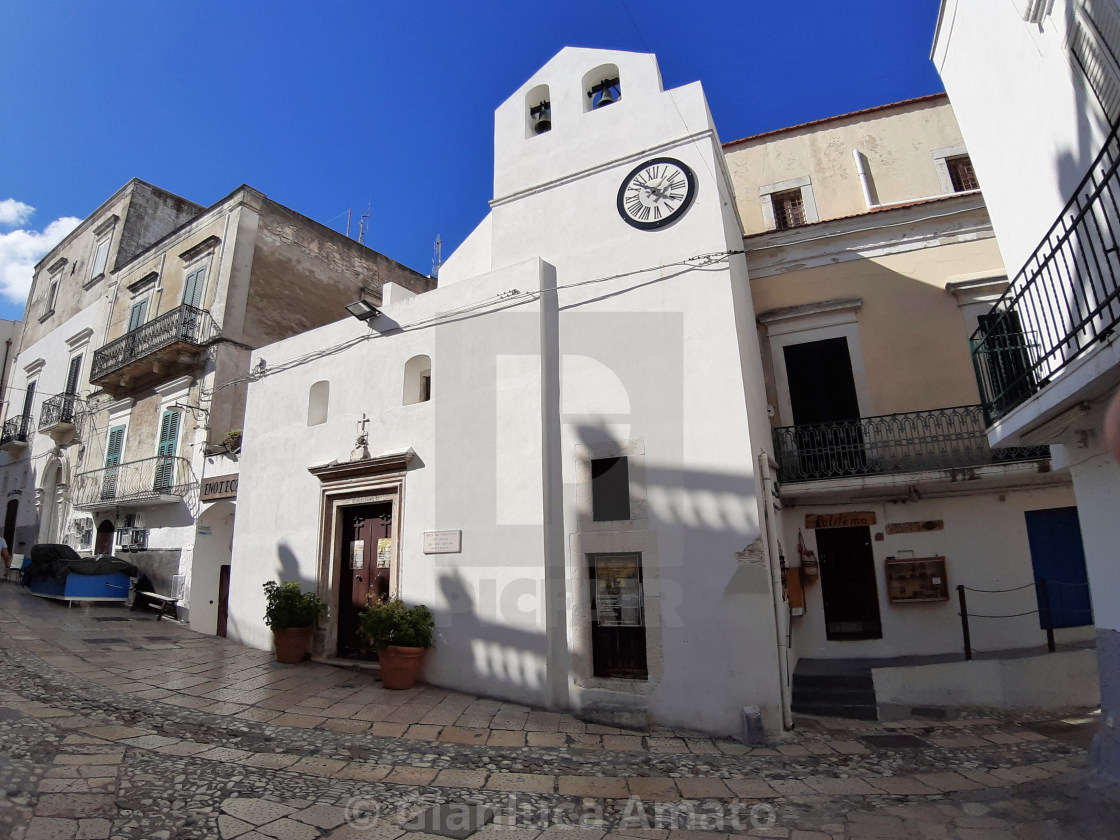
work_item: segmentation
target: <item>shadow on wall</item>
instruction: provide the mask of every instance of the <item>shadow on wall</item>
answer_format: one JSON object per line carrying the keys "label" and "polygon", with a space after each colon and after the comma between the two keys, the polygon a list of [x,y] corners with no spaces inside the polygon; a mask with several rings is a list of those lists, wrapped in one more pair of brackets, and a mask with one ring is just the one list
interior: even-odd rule
{"label": "shadow on wall", "polygon": [[[769,575],[764,563],[746,564],[736,555],[759,535],[756,499],[752,477],[647,465],[636,479],[645,483],[648,514],[642,505],[640,530],[673,530],[678,535],[660,539],[658,565],[661,630],[667,637],[682,633],[725,634],[727,613],[742,610],[741,596],[769,596]],[[568,619],[576,601],[588,601],[590,596],[576,600],[570,586],[591,586],[584,573],[576,584],[571,567],[582,558],[568,558],[566,612],[547,626],[543,567],[535,563],[520,575],[510,574],[517,564],[511,560],[494,564],[492,573],[475,565],[466,575],[461,568],[435,568],[444,608],[432,610],[436,626],[435,653],[442,680],[480,694],[522,702],[548,704],[548,674],[549,633],[568,634]],[[610,435],[604,428],[588,426],[579,428],[580,439],[600,446]],[[582,531],[602,530],[604,522],[592,523],[592,510],[578,511],[575,528]],[[592,651],[569,650],[569,654],[583,654],[589,662]],[[569,504],[575,498],[568,487]]]}

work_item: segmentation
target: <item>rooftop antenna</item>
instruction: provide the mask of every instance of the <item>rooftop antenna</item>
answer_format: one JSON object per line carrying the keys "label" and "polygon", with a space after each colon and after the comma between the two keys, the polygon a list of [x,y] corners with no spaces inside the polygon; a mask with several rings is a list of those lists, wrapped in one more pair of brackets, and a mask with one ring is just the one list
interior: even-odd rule
{"label": "rooftop antenna", "polygon": [[437,234],[434,244],[432,267],[432,276],[437,278],[442,262],[442,243],[440,235]]}
{"label": "rooftop antenna", "polygon": [[358,240],[359,244],[364,244],[364,239],[368,226],[368,222],[370,215],[370,209],[367,203],[367,210],[361,215],[359,227]]}
{"label": "rooftop antenna", "polygon": [[352,212],[352,208],[347,210],[346,238],[350,238],[350,232]]}

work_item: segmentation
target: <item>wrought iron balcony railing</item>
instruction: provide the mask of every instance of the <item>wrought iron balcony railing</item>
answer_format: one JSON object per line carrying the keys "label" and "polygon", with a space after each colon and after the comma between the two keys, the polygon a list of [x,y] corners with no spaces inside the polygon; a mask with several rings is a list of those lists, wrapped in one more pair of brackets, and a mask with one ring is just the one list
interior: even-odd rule
{"label": "wrought iron balcony railing", "polygon": [[1046,385],[1059,372],[1094,346],[1112,335],[1120,319],[1120,254],[1117,243],[1120,235],[1120,138],[1116,124],[1064,210],[988,315],[983,317],[971,340],[973,359],[982,399],[990,422],[1001,418]]}
{"label": "wrought iron balcony railing", "polygon": [[1049,459],[1049,447],[1023,447],[992,450],[988,445],[983,406],[973,405],[934,410],[867,417],[853,420],[775,428],[773,432],[782,483],[827,479],[973,467],[1016,461]]}
{"label": "wrought iron balcony railing", "polygon": [[91,367],[90,381],[94,382],[134,361],[149,355],[163,348],[180,342],[199,346],[218,334],[209,311],[183,305],[155,318],[95,351]]}
{"label": "wrought iron balcony railing", "polygon": [[115,506],[127,502],[145,502],[156,503],[185,497],[195,489],[198,484],[188,459],[175,456],[156,456],[78,474],[73,480],[71,495],[75,509],[92,509]]}
{"label": "wrought iron balcony railing", "polygon": [[44,432],[64,424],[72,426],[79,432],[86,413],[86,402],[76,395],[63,393],[47,399],[43,404],[38,426],[39,431]]}
{"label": "wrought iron balcony railing", "polygon": [[12,444],[27,444],[32,426],[32,417],[28,415],[17,415],[10,418],[4,422],[0,436],[0,446],[6,446]]}

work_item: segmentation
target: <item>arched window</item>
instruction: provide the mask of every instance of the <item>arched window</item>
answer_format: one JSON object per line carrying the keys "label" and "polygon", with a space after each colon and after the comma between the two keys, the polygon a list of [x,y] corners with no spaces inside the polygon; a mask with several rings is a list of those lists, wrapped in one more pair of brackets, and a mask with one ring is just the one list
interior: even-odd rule
{"label": "arched window", "polygon": [[431,358],[426,355],[418,355],[409,359],[405,366],[404,387],[402,405],[409,405],[427,401],[431,399]]}
{"label": "arched window", "polygon": [[619,73],[617,66],[613,64],[606,64],[595,68],[584,75],[583,80],[584,95],[583,99],[585,111],[595,110],[618,101],[621,97],[621,89]]}
{"label": "arched window", "polygon": [[550,93],[548,85],[538,85],[529,92],[526,99],[527,137],[542,134],[550,131],[552,126]]}
{"label": "arched window", "polygon": [[309,393],[307,420],[308,427],[325,423],[328,417],[329,391],[329,381],[323,380],[314,383],[311,387]]}

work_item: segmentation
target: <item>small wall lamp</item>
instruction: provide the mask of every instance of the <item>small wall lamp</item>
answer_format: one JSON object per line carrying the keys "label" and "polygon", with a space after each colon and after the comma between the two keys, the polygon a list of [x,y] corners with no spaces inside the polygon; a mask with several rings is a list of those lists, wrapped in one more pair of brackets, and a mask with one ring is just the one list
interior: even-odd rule
{"label": "small wall lamp", "polygon": [[354,317],[359,320],[365,322],[380,315],[380,310],[372,304],[364,300],[359,300],[346,306],[346,310]]}

